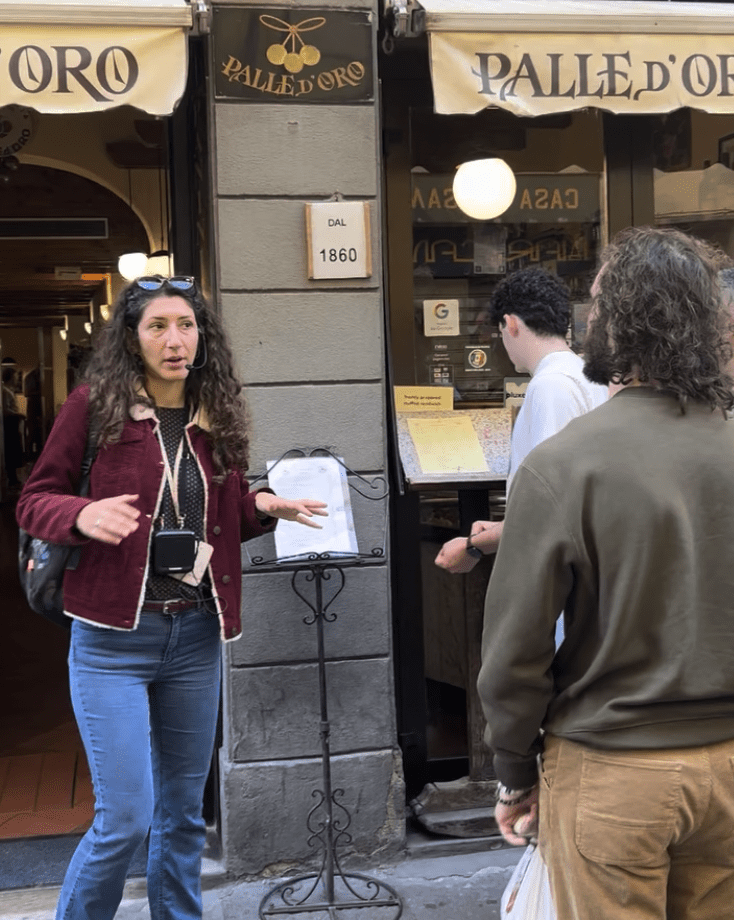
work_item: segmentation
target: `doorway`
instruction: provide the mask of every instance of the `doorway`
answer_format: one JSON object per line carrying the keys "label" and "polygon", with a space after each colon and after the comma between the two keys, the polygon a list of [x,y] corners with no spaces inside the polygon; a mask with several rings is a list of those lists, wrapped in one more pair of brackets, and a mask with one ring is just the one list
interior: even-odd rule
{"label": "doorway", "polygon": [[91,823],[94,801],[88,769],[72,711],[67,676],[68,633],[28,609],[17,575],[17,530],[15,508],[18,491],[44,444],[58,409],[79,378],[94,335],[112,300],[112,278],[119,252],[148,247],[146,231],[129,206],[109,190],[87,178],[52,167],[18,164],[7,176],[0,199],[0,343],[7,379],[18,413],[19,451],[15,457],[5,456],[1,487],[0,536],[5,639],[0,650],[0,692],[4,701],[0,716],[0,844],[3,888],[59,882],[76,839]]}
{"label": "doorway", "polygon": [[[17,473],[22,482],[47,437],[57,411],[82,372],[85,356],[124,280],[118,273],[118,258],[122,253],[168,250],[175,272],[197,276],[207,297],[211,292],[212,250],[209,177],[209,131],[203,42],[190,42],[187,91],[171,117],[159,118],[126,106],[87,114],[41,115],[22,109],[23,117],[31,126],[31,137],[17,156],[0,162],[0,355],[15,359],[17,399],[25,415],[23,461]],[[0,690],[4,702],[0,717],[0,887],[11,888],[60,883],[77,842],[92,818],[91,786],[70,703],[67,672],[68,634],[28,609],[16,574],[17,534],[14,511],[17,494],[9,489],[5,470],[0,467],[0,543],[6,622],[14,624],[0,654]],[[218,828],[219,799],[216,752],[204,799],[204,815],[209,827]],[[13,766],[12,775],[22,777],[22,788],[12,793],[10,756],[36,757]],[[145,846],[133,860],[131,875],[145,875]],[[37,792],[58,765],[53,794]],[[210,834],[209,855],[215,855],[219,836]],[[50,752],[40,750],[45,743],[54,746]],[[0,137],[7,125],[0,118]]]}

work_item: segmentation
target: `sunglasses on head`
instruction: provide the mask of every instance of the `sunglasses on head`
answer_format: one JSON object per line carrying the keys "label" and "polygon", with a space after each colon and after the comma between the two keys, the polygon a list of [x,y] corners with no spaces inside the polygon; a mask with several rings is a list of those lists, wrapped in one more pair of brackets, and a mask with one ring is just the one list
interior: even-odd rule
{"label": "sunglasses on head", "polygon": [[184,291],[192,290],[195,286],[196,282],[194,278],[190,276],[182,276],[165,277],[158,275],[142,276],[135,280],[134,284],[139,288],[145,291],[151,292],[159,290],[165,286],[169,287],[175,290]]}

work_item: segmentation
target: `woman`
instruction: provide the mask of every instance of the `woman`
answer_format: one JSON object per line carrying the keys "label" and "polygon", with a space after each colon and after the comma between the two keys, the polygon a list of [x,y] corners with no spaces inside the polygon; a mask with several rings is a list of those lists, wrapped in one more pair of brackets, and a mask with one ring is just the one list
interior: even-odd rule
{"label": "woman", "polygon": [[[73,705],[93,778],[96,802],[94,823],[77,848],[67,872],[57,908],[57,920],[107,920],[117,912],[131,858],[150,830],[147,881],[152,920],[187,920],[201,917],[200,865],[205,836],[201,799],[212,756],[220,686],[220,639],[234,639],[240,632],[241,542],[273,529],[277,517],[318,527],[312,515],[326,515],[322,501],[287,501],[266,490],[250,492],[245,477],[248,444],[244,409],[229,347],[218,317],[206,304],[192,278],[151,276],[124,288],[88,366],[85,385],[73,391],[61,410],[46,445],[17,503],[17,521],[28,533],[57,543],[85,544],[76,570],[65,573],[64,610],[73,618],[69,662]],[[88,498],[76,494],[89,426],[97,446]]]}

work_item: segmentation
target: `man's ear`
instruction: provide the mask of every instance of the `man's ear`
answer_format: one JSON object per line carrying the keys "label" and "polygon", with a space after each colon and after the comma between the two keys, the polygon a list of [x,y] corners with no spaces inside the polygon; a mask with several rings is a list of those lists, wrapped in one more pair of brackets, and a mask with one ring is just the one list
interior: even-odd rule
{"label": "man's ear", "polygon": [[507,332],[512,338],[516,338],[520,330],[519,319],[516,314],[505,314],[505,328]]}

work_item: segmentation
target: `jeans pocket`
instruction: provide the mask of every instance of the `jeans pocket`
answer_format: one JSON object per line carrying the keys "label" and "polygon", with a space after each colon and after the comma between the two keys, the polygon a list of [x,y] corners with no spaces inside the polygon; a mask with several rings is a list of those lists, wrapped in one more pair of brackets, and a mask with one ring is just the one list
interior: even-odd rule
{"label": "jeans pocket", "polygon": [[677,764],[635,756],[628,759],[622,755],[584,752],[575,827],[576,843],[579,852],[591,861],[618,866],[659,866],[667,860],[666,850],[676,834],[676,817],[681,795],[681,772]]}

